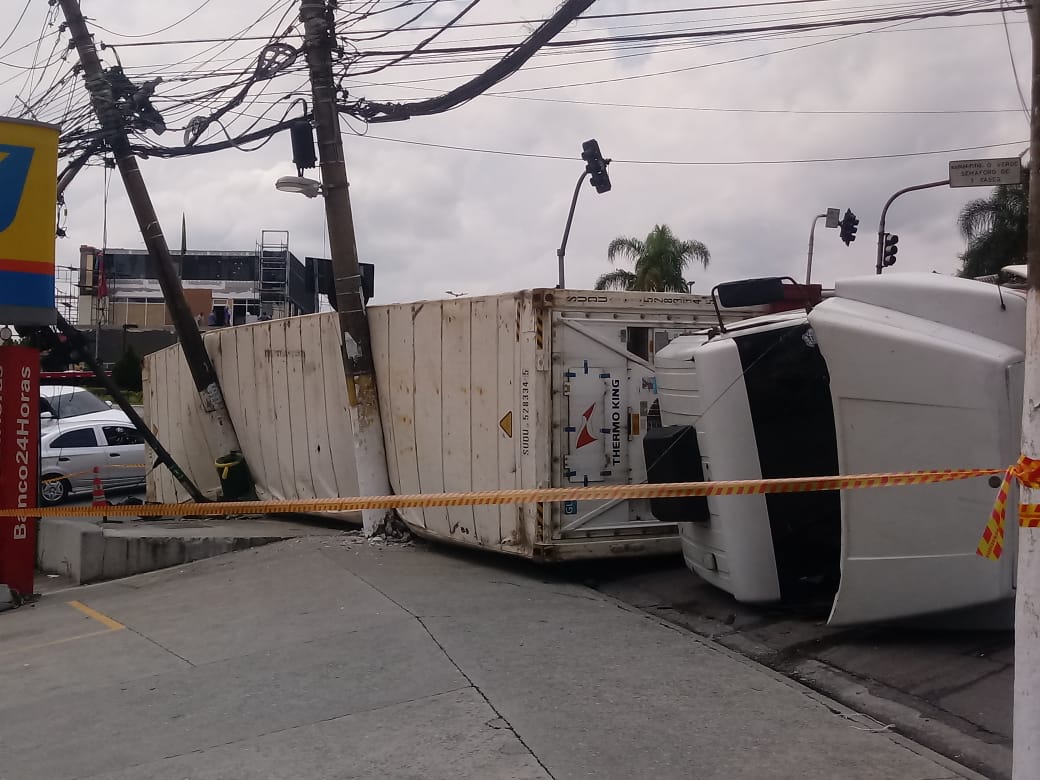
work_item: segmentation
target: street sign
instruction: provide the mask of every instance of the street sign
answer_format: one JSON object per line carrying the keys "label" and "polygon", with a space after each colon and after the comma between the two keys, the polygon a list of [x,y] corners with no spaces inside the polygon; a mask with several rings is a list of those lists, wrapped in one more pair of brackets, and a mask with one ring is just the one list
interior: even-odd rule
{"label": "street sign", "polygon": [[949,162],[949,179],[951,188],[964,187],[993,186],[1017,184],[1022,183],[1023,173],[1021,161],[1018,157],[953,161]]}
{"label": "street sign", "polygon": [[59,131],[57,126],[0,117],[0,322],[15,325],[46,325],[55,323],[54,278],[58,139]]}
{"label": "street sign", "polygon": [[840,224],[840,209],[836,208],[828,208],[826,214],[826,220],[825,224],[826,228],[837,228]]}

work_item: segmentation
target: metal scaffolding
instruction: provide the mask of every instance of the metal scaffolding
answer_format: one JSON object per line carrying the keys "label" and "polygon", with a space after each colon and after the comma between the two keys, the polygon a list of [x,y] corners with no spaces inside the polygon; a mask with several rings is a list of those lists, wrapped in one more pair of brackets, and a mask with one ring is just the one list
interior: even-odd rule
{"label": "metal scaffolding", "polygon": [[289,315],[289,276],[291,257],[289,249],[289,231],[263,230],[258,250],[257,298],[260,300],[263,313],[272,318],[281,318]]}

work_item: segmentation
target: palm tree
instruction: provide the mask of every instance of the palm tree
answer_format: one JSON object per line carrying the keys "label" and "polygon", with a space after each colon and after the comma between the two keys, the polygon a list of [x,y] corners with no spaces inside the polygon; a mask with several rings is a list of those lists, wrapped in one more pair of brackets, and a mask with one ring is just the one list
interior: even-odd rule
{"label": "palm tree", "polygon": [[971,278],[998,273],[1003,266],[1025,262],[1027,237],[1028,197],[1027,187],[1020,185],[996,187],[989,197],[971,201],[964,206],[958,217],[957,224],[962,235],[967,242],[967,248],[960,257],[962,265],[958,275]]}
{"label": "palm tree", "polygon": [[667,225],[656,225],[643,241],[634,237],[619,237],[610,242],[607,253],[608,259],[612,264],[620,258],[631,259],[634,264],[634,272],[623,269],[618,269],[604,274],[597,279],[594,289],[601,290],[610,289],[667,292],[688,292],[689,286],[684,277],[686,266],[692,261],[697,261],[706,268],[710,260],[710,252],[704,244],[695,240],[679,240]]}

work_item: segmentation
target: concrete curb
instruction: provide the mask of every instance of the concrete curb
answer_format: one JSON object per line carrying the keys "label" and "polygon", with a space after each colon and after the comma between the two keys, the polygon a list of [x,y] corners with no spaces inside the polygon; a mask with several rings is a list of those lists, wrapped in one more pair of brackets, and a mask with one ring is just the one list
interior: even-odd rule
{"label": "concrete curb", "polygon": [[219,525],[200,527],[187,524],[176,525],[151,523],[129,524],[109,528],[98,521],[64,517],[41,518],[38,532],[37,567],[42,572],[60,574],[78,585],[126,577],[300,536],[300,532],[287,525],[284,530],[268,526],[273,521],[256,521],[254,530],[223,528]]}

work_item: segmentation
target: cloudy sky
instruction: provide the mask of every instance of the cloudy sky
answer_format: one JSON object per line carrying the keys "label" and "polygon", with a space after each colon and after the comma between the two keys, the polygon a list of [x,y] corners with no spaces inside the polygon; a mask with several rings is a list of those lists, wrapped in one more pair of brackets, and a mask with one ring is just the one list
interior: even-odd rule
{"label": "cloudy sky", "polygon": [[[1021,75],[1029,71],[1029,39],[1024,11],[1007,13],[1007,33],[999,13],[770,34],[754,33],[638,44],[590,45],[547,52],[485,96],[442,115],[389,124],[343,125],[360,257],[377,265],[377,303],[442,296],[446,289],[471,294],[556,285],[556,251],[580,162],[581,141],[595,136],[609,158],[614,190],[601,196],[589,187],[581,194],[567,255],[568,287],[589,287],[607,265],[605,247],[617,235],[644,236],[657,222],[710,247],[711,265],[687,274],[706,293],[714,282],[755,275],[786,274],[802,278],[810,220],[828,207],[850,208],[861,218],[860,238],[848,249],[833,230],[818,229],[813,279],[828,284],[843,276],[873,272],[876,228],[882,204],[897,188],[946,178],[949,159],[1018,155],[1029,133],[1012,73],[1007,34]],[[116,0],[82,0],[83,11],[97,26],[107,64],[119,58],[135,81],[163,73],[156,102],[172,129],[153,141],[178,147],[187,118],[211,112],[235,92],[207,105],[181,102],[238,75],[263,42],[163,44],[157,42],[270,35],[289,26],[297,3],[218,0],[139,4]],[[141,165],[171,245],[178,246],[181,214],[186,214],[189,249],[253,249],[264,230],[288,230],[294,253],[327,255],[322,202],[274,191],[275,178],[295,173],[287,136],[278,136],[258,151],[146,160]],[[579,21],[561,39],[771,26],[793,22],[997,6],[997,2],[923,0],[763,2],[759,0],[599,0],[589,14],[643,14]],[[417,56],[375,74],[359,75],[389,57],[376,52],[408,50],[431,31],[372,33],[396,27],[430,3],[422,2],[351,23],[351,13],[399,4],[381,1],[343,3],[341,34],[362,56],[350,64],[343,84],[353,98],[407,101],[438,94],[487,67],[501,52]],[[85,99],[76,79],[60,80],[73,60],[60,60],[66,35],[47,19],[48,3],[31,0],[21,23],[0,50],[0,111],[19,116],[26,101],[42,119],[61,118]],[[954,223],[960,206],[988,191],[942,188],[904,196],[889,212],[889,229],[901,235],[899,261],[894,271],[954,271],[963,245]],[[515,43],[556,7],[554,0],[481,0],[456,28],[429,45],[433,48]],[[68,237],[58,242],[59,263],[75,263],[79,244],[102,244],[105,210],[103,169],[91,166],[67,189]],[[305,84],[301,74],[289,72],[225,116],[231,133],[280,118],[292,101],[280,99]],[[118,178],[114,179],[107,205],[108,246],[143,246]],[[462,10],[467,2],[442,0],[413,25],[435,28]],[[994,148],[884,159],[793,164],[779,161],[906,154],[985,145]],[[482,154],[474,149],[572,159]],[[53,52],[51,67],[25,70]],[[11,13],[0,29],[0,41],[11,31]],[[34,61],[40,31],[48,33]]]}

